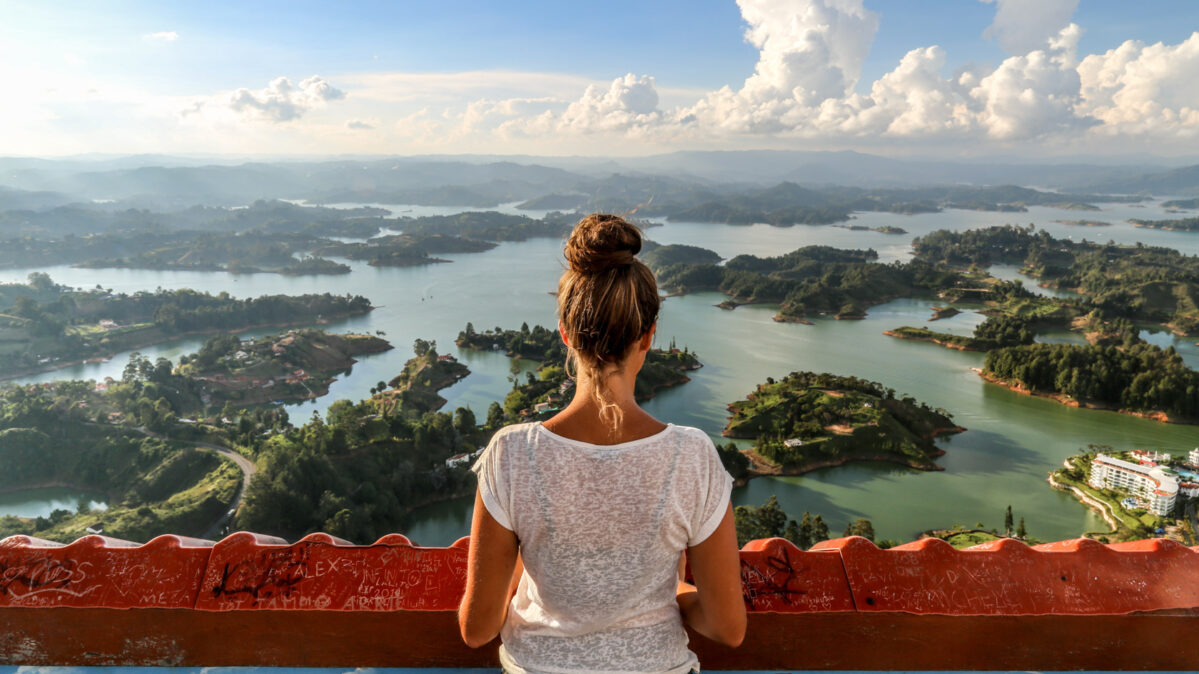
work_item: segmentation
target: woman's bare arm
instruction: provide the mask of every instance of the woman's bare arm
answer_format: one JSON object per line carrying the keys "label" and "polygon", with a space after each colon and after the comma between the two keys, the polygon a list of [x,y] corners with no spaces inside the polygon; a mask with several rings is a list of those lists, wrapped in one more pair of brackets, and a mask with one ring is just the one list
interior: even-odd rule
{"label": "woman's bare arm", "polygon": [[515,573],[519,561],[518,556],[519,545],[515,534],[498,523],[488,512],[477,491],[474,508],[465,592],[459,608],[459,623],[462,636],[468,647],[477,648],[491,642],[499,633],[505,619]]}
{"label": "woman's bare arm", "polygon": [[740,573],[740,562],[731,503],[716,530],[705,540],[689,549],[688,556],[695,585],[680,581],[677,598],[685,622],[702,635],[727,646],[736,647],[743,641],[746,628],[746,614],[742,592]]}

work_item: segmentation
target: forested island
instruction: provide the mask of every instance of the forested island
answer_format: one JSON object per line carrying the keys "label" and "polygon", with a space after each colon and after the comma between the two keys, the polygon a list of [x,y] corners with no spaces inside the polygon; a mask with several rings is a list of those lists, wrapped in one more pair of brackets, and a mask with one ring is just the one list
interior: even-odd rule
{"label": "forested island", "polygon": [[1199,423],[1199,373],[1187,367],[1173,348],[1162,349],[1152,344],[1138,343],[1125,346],[1103,345],[1036,344],[998,349],[988,353],[981,375],[988,380],[1020,392],[1048,397],[1073,406],[1107,409],[1163,421],[1182,423]]}
{"label": "forested island", "polygon": [[861,317],[867,307],[918,292],[931,294],[940,289],[954,286],[963,279],[959,272],[918,262],[882,264],[878,262],[875,250],[847,250],[821,246],[808,246],[777,257],[764,258],[751,255],[738,255],[722,265],[699,263],[652,264],[662,288],[673,293],[682,293],[713,290],[729,295],[727,306],[757,303],[778,303],[780,308],[776,321],[795,321],[811,314],[824,314],[845,317]]}
{"label": "forested island", "polygon": [[[504,401],[503,412],[510,423],[554,412],[570,403],[574,395],[574,379],[564,370],[567,352],[558,332],[539,325],[531,327],[524,323],[519,330],[506,330],[499,327],[479,332],[469,323],[456,339],[458,347],[480,350],[502,350],[510,357],[538,361],[537,373],[530,372],[524,382],[517,381]],[[695,354],[686,348],[678,349],[673,342],[668,349],[650,348],[635,382],[635,396],[638,401],[649,400],[657,391],[691,381],[685,373],[702,366]]]}
{"label": "forested island", "polygon": [[874,227],[870,227],[862,225],[837,225],[837,227],[853,231],[869,231],[893,235],[900,235],[907,234],[907,230],[899,227],[887,225]]}
{"label": "forested island", "polygon": [[1134,219],[1129,221],[1139,228],[1158,229],[1162,230],[1175,231],[1192,232],[1199,231],[1199,217],[1193,217],[1191,218],[1152,220]]}
{"label": "forested island", "polygon": [[[1075,210],[1098,210],[1094,203],[1143,201],[1144,197],[1095,194],[1061,194],[1008,185],[983,187],[955,186],[891,189],[848,187],[806,188],[791,182],[783,182],[767,188],[742,188],[704,185],[654,178],[614,175],[590,185],[585,192],[554,193],[520,204],[520,208],[574,208],[578,210],[620,212],[636,208],[643,215],[664,217],[671,221],[749,225],[758,223],[779,226],[832,224],[849,220],[855,211],[913,214],[955,209],[1007,212],[1026,212],[1028,206],[1044,206]],[[641,185],[628,184],[637,178]]]}
{"label": "forested island", "polygon": [[897,338],[929,342],[952,349],[967,351],[985,351],[1006,346],[1030,344],[1034,341],[1035,333],[1031,330],[1027,321],[1016,317],[1000,315],[990,317],[976,327],[972,336],[964,336],[930,330],[926,328],[905,326],[886,331],[883,334]]}
{"label": "forested island", "polygon": [[447,261],[432,256],[439,253],[475,253],[492,249],[500,241],[520,241],[537,237],[563,238],[580,216],[555,212],[538,219],[489,211],[463,213],[445,216],[385,217],[389,212],[375,208],[338,209],[299,205],[278,201],[259,201],[244,209],[201,207],[161,213],[138,210],[112,212],[63,207],[41,212],[0,212],[0,222],[10,238],[0,240],[0,269],[67,264],[88,268],[115,268],[253,273],[269,272],[290,275],[350,273],[350,266],[327,257],[366,261],[373,266],[409,266]]}
{"label": "forested island", "polygon": [[1162,203],[1162,208],[1185,209],[1192,209],[1199,208],[1199,198],[1192,198],[1188,199],[1168,200]]}
{"label": "forested island", "polygon": [[409,360],[402,371],[387,383],[388,389],[378,385],[378,395],[388,398],[401,409],[416,416],[440,409],[447,401],[437,393],[468,375],[470,370],[451,355],[439,355],[436,350],[436,343],[420,339],[414,342],[415,357]]}
{"label": "forested island", "polygon": [[244,406],[276,401],[308,399],[326,394],[335,376],[350,369],[358,355],[377,353],[391,349],[391,345],[381,337],[359,334],[334,334],[316,330],[306,329],[250,340],[242,340],[231,334],[217,335],[208,339],[196,354],[181,356],[176,373],[200,382],[206,404],[217,405],[229,402]]}
{"label": "forested island", "polygon": [[799,474],[852,461],[888,461],[922,470],[942,470],[932,459],[945,453],[934,442],[936,437],[966,430],[953,424],[948,411],[932,408],[908,396],[896,397],[895,391],[876,382],[826,373],[794,372],[779,381],[769,379],[745,399],[729,405],[731,415],[724,436],[756,440],[750,456],[753,471],[759,474]]}
{"label": "forested island", "polygon": [[0,378],[49,370],[88,359],[101,358],[186,335],[242,330],[254,327],[281,326],[321,323],[369,312],[372,304],[363,296],[309,295],[292,296],[276,295],[240,300],[223,292],[216,296],[187,289],[118,295],[103,289],[77,290],[54,284],[46,274],[33,273],[28,284],[0,286]]}
{"label": "forested island", "polygon": [[1044,308],[1036,317],[1068,326],[1070,321],[1095,309],[1101,310],[1106,317],[1161,323],[1179,334],[1199,334],[1199,295],[1199,259],[1170,248],[1077,242],[1057,238],[1031,227],[1004,226],[957,232],[941,230],[913,240],[916,259],[929,264],[943,264],[956,267],[985,266],[995,263],[1021,264],[1023,272],[1040,279],[1044,286],[1074,290],[1085,296],[1077,301],[1043,298],[1027,300]]}

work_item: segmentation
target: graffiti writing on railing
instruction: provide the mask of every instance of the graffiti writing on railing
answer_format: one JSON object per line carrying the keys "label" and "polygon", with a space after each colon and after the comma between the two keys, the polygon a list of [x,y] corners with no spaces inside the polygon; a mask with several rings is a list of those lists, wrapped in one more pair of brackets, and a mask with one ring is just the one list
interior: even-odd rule
{"label": "graffiti writing on railing", "polygon": [[742,557],[741,564],[741,574],[743,597],[749,609],[767,608],[774,600],[781,600],[784,604],[791,605],[794,597],[805,595],[807,591],[790,586],[808,567],[795,567],[787,548],[783,547],[780,555],[764,555],[760,558],[764,564],[753,564]]}
{"label": "graffiti writing on railing", "polygon": [[294,587],[309,575],[308,566],[309,546],[297,546],[279,550],[271,550],[239,562],[225,564],[220,578],[211,590],[214,597],[232,599],[240,594],[248,596],[253,607],[259,600],[280,596],[288,596]]}
{"label": "graffiti writing on railing", "polygon": [[54,593],[83,596],[96,589],[97,585],[84,588],[79,587],[87,578],[87,571],[92,565],[87,562],[78,562],[72,559],[56,559],[49,557],[40,557],[31,559],[17,561],[0,559],[0,595],[6,595],[14,599],[21,599],[47,593]]}

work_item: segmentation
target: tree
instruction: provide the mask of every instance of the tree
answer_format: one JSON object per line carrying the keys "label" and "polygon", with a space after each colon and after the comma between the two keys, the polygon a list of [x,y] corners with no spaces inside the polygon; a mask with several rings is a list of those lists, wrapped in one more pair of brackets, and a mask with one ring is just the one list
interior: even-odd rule
{"label": "tree", "polygon": [[779,537],[783,536],[787,521],[786,513],[779,507],[776,496],[772,495],[762,506],[737,506],[734,510],[735,523],[738,539],[738,544],[742,546],[750,540]]}
{"label": "tree", "polygon": [[1016,536],[1022,539],[1026,538],[1027,534],[1025,526],[1025,521],[1023,517],[1021,517],[1018,526],[1016,530]]}
{"label": "tree", "polygon": [[797,540],[793,542],[800,548],[805,550],[811,547],[815,542],[813,539],[813,520],[811,515],[807,510],[803,514],[799,528]]}
{"label": "tree", "polygon": [[874,541],[875,535],[874,529],[870,520],[865,518],[860,518],[848,524],[844,532],[844,536],[860,536],[866,538],[871,541]]}
{"label": "tree", "polygon": [[455,429],[461,436],[466,436],[474,432],[477,426],[475,414],[469,407],[459,407],[455,410],[453,424]]}
{"label": "tree", "polygon": [[1013,514],[1011,505],[1009,504],[1006,509],[1004,519],[1005,536],[1010,537],[1013,531]]}
{"label": "tree", "polygon": [[494,431],[503,426],[504,420],[504,411],[498,402],[493,401],[488,408],[486,426]]}
{"label": "tree", "polygon": [[51,278],[48,274],[41,272],[32,272],[27,276],[28,285],[35,290],[42,291],[53,289],[54,284]]}
{"label": "tree", "polygon": [[822,516],[818,514],[814,516],[812,523],[812,540],[814,543],[824,541],[831,538],[827,524],[823,520]]}
{"label": "tree", "polygon": [[417,337],[414,341],[413,351],[417,358],[425,356],[431,352],[435,353],[436,342],[433,340],[425,340]]}

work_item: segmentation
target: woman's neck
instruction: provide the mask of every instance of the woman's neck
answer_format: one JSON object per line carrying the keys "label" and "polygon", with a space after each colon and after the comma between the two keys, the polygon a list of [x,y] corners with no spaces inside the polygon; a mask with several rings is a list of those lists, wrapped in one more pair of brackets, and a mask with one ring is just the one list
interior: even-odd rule
{"label": "woman's neck", "polygon": [[600,383],[582,371],[577,380],[574,398],[568,406],[543,424],[548,430],[568,438],[594,444],[616,444],[639,439],[658,433],[665,428],[665,424],[657,420],[640,408],[635,399],[635,373],[616,369],[602,374],[607,385],[602,392],[605,403],[615,405],[620,413],[620,423],[614,430],[605,420],[606,415],[601,416],[602,406],[595,393]]}

